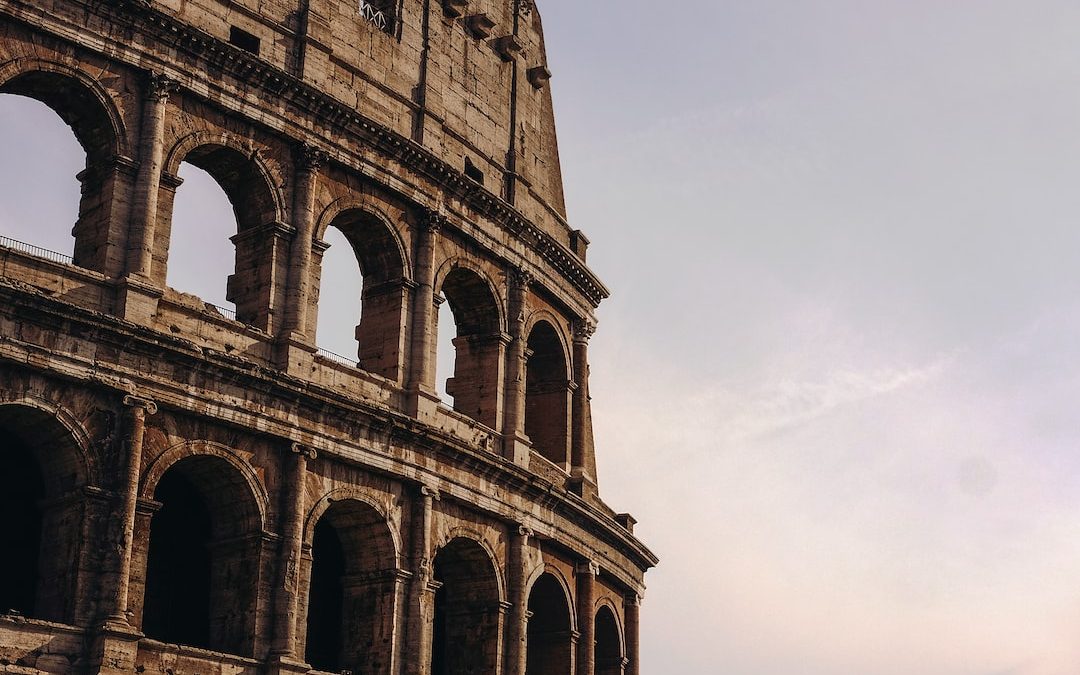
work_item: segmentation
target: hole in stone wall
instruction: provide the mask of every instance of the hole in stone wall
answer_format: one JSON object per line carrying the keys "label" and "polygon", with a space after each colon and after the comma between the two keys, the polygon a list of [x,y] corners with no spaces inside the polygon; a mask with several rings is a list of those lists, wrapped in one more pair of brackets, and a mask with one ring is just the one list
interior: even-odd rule
{"label": "hole in stone wall", "polygon": [[254,35],[233,25],[230,29],[230,43],[237,47],[258,56],[260,48],[260,39]]}
{"label": "hole in stone wall", "polygon": [[86,167],[87,155],[66,123],[44,103],[21,96],[0,94],[0,183],[0,235],[66,255],[71,255],[76,244],[71,230],[80,211],[80,188],[75,176]]}
{"label": "hole in stone wall", "polygon": [[168,253],[167,284],[174,289],[195,295],[204,301],[235,312],[235,305],[227,299],[227,281],[235,268],[236,250],[229,238],[238,231],[237,216],[227,194],[210,173],[185,161],[180,167],[179,176],[184,182],[176,191]]}
{"label": "hole in stone wall", "polygon": [[467,177],[483,186],[485,177],[483,172],[476,166],[469,157],[465,157],[465,165],[464,172]]}

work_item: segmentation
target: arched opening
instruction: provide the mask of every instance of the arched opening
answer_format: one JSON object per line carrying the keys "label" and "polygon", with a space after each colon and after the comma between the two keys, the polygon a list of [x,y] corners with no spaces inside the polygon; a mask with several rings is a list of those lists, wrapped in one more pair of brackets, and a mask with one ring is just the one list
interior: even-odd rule
{"label": "arched opening", "polygon": [[566,592],[555,576],[545,572],[536,582],[529,596],[528,607],[530,614],[527,629],[527,662],[526,675],[571,675],[573,642],[570,618],[571,614]]}
{"label": "arched opening", "polygon": [[499,640],[503,617],[496,571],[490,556],[477,542],[457,537],[439,551],[434,560],[434,577],[439,586],[435,598],[431,675],[458,675],[465,673],[487,674],[496,672],[500,647]]}
{"label": "arched opening", "polygon": [[178,172],[183,186],[178,187],[174,203],[168,253],[167,284],[171,288],[194,295],[204,301],[232,312],[237,310],[228,297],[228,279],[235,269],[236,259],[235,245],[223,243],[237,228],[235,213],[226,193],[210,174],[185,161]]}
{"label": "arched opening", "polygon": [[39,468],[30,451],[21,440],[4,432],[4,447],[0,454],[0,489],[3,495],[0,525],[6,552],[0,558],[0,614],[13,611],[26,616],[35,616],[42,518],[39,505],[45,496],[44,485]]}
{"label": "arched opening", "polygon": [[342,668],[344,640],[344,583],[346,572],[346,559],[342,545],[335,529],[324,519],[316,525],[312,548],[311,581],[308,599],[306,660],[314,669],[329,672],[339,672]]}
{"label": "arched opening", "polygon": [[622,675],[624,667],[622,641],[620,631],[615,615],[609,607],[605,606],[598,610],[595,620],[595,669],[596,675]]}
{"label": "arched opening", "polygon": [[125,233],[114,215],[113,193],[117,179],[116,167],[117,139],[113,121],[98,97],[74,76],[54,72],[34,71],[17,75],[0,85],[0,98],[0,173],[7,197],[0,207],[0,234],[47,250],[34,252],[64,262],[70,255],[74,264],[103,272],[117,271],[109,268],[110,250],[119,251]]}
{"label": "arched opening", "polygon": [[150,522],[142,613],[143,631],[149,638],[250,657],[255,624],[256,598],[260,575],[261,523],[259,512],[247,483],[232,465],[218,457],[200,456],[181,460],[167,470],[155,488],[154,499],[161,505]]}
{"label": "arched opening", "polygon": [[402,380],[406,311],[405,262],[398,241],[389,226],[371,214],[352,208],[340,214],[330,224],[323,247],[326,253],[321,256],[316,250],[317,275],[321,280],[319,293],[311,313],[318,316],[317,341],[319,346],[347,356],[354,354],[359,368],[397,382]]}
{"label": "arched opening", "polygon": [[235,149],[215,144],[206,144],[189,151],[177,168],[178,176],[163,175],[159,203],[159,226],[155,231],[155,276],[177,290],[191,293],[210,303],[235,312],[236,319],[264,331],[274,331],[279,318],[275,308],[284,291],[284,274],[273,271],[286,269],[290,235],[277,221],[278,211],[273,190],[265,174],[252,157]]}
{"label": "arched opening", "polygon": [[315,525],[311,548],[310,579],[307,607],[305,659],[315,669],[330,672],[350,671],[356,675],[381,675],[387,673],[392,659],[393,628],[386,619],[393,616],[396,585],[396,549],[385,519],[369,505],[353,500],[334,502]]}
{"label": "arched opening", "polygon": [[0,613],[13,611],[28,617],[67,623],[74,623],[84,504],[80,500],[61,499],[86,483],[85,467],[70,432],[56,421],[55,417],[37,409],[19,405],[1,405],[0,410],[0,511],[0,541],[4,542],[0,563]]}
{"label": "arched opening", "polygon": [[[499,307],[491,287],[479,274],[467,268],[457,267],[448,272],[442,282],[441,291],[453,320],[455,329],[451,342],[454,355],[452,377],[446,380],[445,393],[453,399],[453,409],[491,428],[496,427],[501,411],[501,388],[505,342],[501,327]],[[440,321],[444,318],[445,310],[440,310]],[[440,325],[439,336],[444,335],[444,328]]]}
{"label": "arched opening", "polygon": [[568,470],[569,450],[569,423],[571,402],[568,365],[563,346],[554,327],[546,321],[540,321],[533,327],[527,343],[525,433],[530,439],[535,450],[552,462]]}
{"label": "arched opening", "polygon": [[352,362],[357,361],[359,352],[356,333],[361,321],[363,306],[362,302],[364,279],[351,244],[342,231],[334,227],[328,227],[323,239],[326,248],[322,258],[322,278],[331,283],[321,284],[318,299],[320,309],[316,337],[318,347]]}

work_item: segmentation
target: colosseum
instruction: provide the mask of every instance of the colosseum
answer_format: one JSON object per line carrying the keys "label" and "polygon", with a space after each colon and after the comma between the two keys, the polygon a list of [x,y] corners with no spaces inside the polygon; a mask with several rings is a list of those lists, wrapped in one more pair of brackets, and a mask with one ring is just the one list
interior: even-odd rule
{"label": "colosseum", "polygon": [[[596,308],[609,292],[586,265],[588,238],[567,224],[541,20],[531,0],[0,0],[0,91],[45,103],[70,127],[86,155],[78,214],[72,214],[74,250],[54,252],[8,238],[0,240],[0,483],[3,493],[0,581],[0,673],[329,673],[360,675],[637,675],[642,578],[658,560],[633,534],[634,518],[610,510],[598,497],[588,378],[588,350]],[[236,227],[205,246],[226,246],[236,265],[226,284],[231,308],[220,308],[166,284],[174,206],[183,162],[209,173],[232,202]],[[345,236],[362,277],[362,311],[350,359],[318,349],[315,339],[328,229]],[[439,315],[455,323],[445,403],[435,381]]]}

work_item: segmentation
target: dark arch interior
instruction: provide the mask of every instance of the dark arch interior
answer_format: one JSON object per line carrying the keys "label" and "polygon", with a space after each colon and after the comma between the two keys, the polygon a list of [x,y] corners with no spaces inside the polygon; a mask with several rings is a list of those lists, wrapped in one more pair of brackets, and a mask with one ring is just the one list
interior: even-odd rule
{"label": "dark arch interior", "polygon": [[601,607],[595,617],[595,662],[597,675],[622,675],[622,642],[616,618],[609,607]]}
{"label": "dark arch interior", "polygon": [[87,482],[87,469],[71,434],[52,414],[23,405],[0,405],[0,487],[3,491],[0,509],[0,534],[3,538],[0,559],[0,613],[12,608],[27,617],[70,623],[74,618],[74,605],[83,513],[79,501],[59,499]]}
{"label": "dark arch interior", "polygon": [[154,499],[162,505],[151,519],[142,614],[143,629],[147,636],[160,640],[246,656],[251,654],[261,540],[261,520],[251,490],[236,468],[220,458],[201,456],[181,460],[164,473],[155,490]]}
{"label": "dark arch interior", "polygon": [[13,610],[25,616],[34,616],[39,575],[39,556],[41,543],[42,515],[39,504],[45,498],[45,487],[39,467],[26,443],[5,428],[0,433],[0,488],[4,497],[0,502],[0,535],[4,543],[4,554],[0,556],[0,614]]}
{"label": "dark arch interior", "polygon": [[147,566],[143,629],[147,636],[166,642],[210,648],[210,608],[212,524],[210,514],[198,489],[181,472],[170,472],[159,482],[154,498],[163,505],[153,517]]}
{"label": "dark arch interior", "polygon": [[525,430],[537,451],[551,461],[565,468],[568,462],[568,428],[569,408],[568,367],[561,341],[552,325],[541,320],[532,330],[527,341],[528,357],[526,369],[526,393]]}
{"label": "dark arch interior", "polygon": [[443,281],[441,290],[453,317],[457,335],[452,341],[454,350],[453,375],[446,383],[445,392],[453,398],[453,406],[455,410],[493,428],[497,425],[499,389],[498,377],[501,354],[499,308],[490,285],[480,276],[471,270],[459,267],[449,272]]}
{"label": "dark arch interior", "polygon": [[362,674],[383,672],[392,657],[389,647],[392,641],[381,619],[392,615],[395,590],[396,549],[386,520],[371,506],[355,500],[343,500],[332,504],[315,526],[312,544],[312,562],[307,613],[307,637],[305,657],[314,668],[330,672],[349,671]]}
{"label": "dark arch interior", "polygon": [[553,575],[545,573],[535,583],[528,599],[528,609],[531,615],[528,621],[527,636],[527,675],[570,675],[572,662],[572,640],[569,604],[563,587]]}
{"label": "dark arch interior", "polygon": [[434,578],[440,585],[436,593],[432,651],[432,675],[459,675],[465,673],[494,673],[498,660],[499,594],[496,572],[490,558],[481,546],[474,541],[458,538],[450,542],[437,553],[434,564]]}
{"label": "dark arch interior", "polygon": [[306,661],[315,669],[330,672],[341,671],[343,641],[344,607],[344,583],[346,572],[346,561],[341,542],[334,527],[324,519],[316,525],[312,549],[312,567],[308,606]]}

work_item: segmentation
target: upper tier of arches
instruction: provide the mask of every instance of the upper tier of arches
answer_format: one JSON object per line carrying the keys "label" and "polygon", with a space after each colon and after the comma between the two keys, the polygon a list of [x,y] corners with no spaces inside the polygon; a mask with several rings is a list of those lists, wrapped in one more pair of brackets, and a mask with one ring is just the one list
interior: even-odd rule
{"label": "upper tier of arches", "polygon": [[[265,344],[270,365],[288,368],[295,364],[293,344],[308,354],[317,351],[320,319],[337,311],[320,303],[320,290],[335,282],[322,268],[330,229],[344,237],[362,284],[357,325],[344,339],[353,345],[346,354],[324,351],[325,357],[422,401],[406,406],[415,412],[434,399],[439,303],[446,303],[456,328],[445,358],[453,362],[446,388],[455,413],[503,437],[504,453],[526,463],[511,446],[522,443],[568,474],[573,471],[571,430],[575,413],[585,424],[586,413],[572,405],[576,374],[586,372],[571,344],[571,334],[590,319],[567,306],[560,295],[499,254],[498,247],[479,246],[470,222],[451,220],[312,148],[243,122],[180,90],[168,79],[119,73],[94,77],[62,60],[18,58],[0,63],[0,92],[33,98],[52,108],[71,128],[86,155],[72,263],[110,278],[138,281],[138,288],[162,289],[146,298],[127,291],[113,300],[114,311],[130,319],[153,322],[161,303],[183,306],[189,301],[169,288],[170,243],[175,236],[197,234],[206,250],[228,251],[235,263],[223,282],[230,307],[217,308]],[[198,198],[185,192],[178,174],[184,162],[205,171],[227,196],[232,212],[215,223],[173,222],[177,200]],[[138,91],[122,94],[110,85],[119,76],[136,82]]]}

